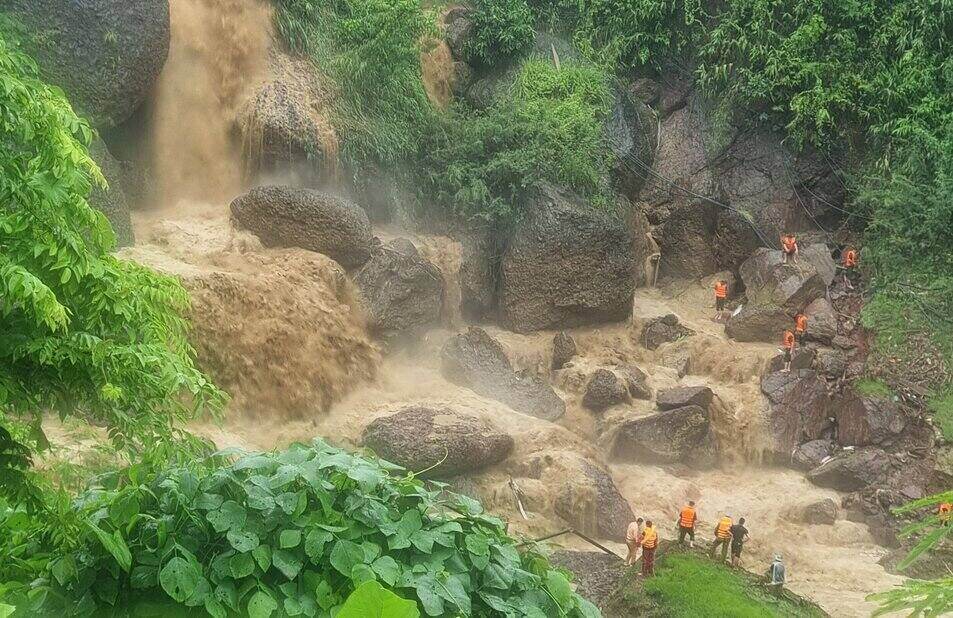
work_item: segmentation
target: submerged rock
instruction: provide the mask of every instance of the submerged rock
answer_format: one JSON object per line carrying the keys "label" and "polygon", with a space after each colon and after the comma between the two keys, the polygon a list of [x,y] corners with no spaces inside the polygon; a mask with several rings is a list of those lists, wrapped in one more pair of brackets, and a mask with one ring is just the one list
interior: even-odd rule
{"label": "submerged rock", "polygon": [[354,281],[360,291],[369,319],[369,326],[376,335],[387,341],[411,337],[439,322],[443,303],[444,281],[438,268],[421,256],[413,243],[405,239],[396,239],[379,249],[354,276]]}
{"label": "submerged rock", "polygon": [[556,420],[565,413],[565,404],[548,384],[536,376],[518,374],[513,368],[501,344],[481,328],[470,327],[467,332],[455,335],[447,341],[441,351],[441,373],[448,381],[472,390],[482,396],[502,402],[516,411],[547,420]]}
{"label": "submerged rock", "polygon": [[562,368],[577,354],[577,348],[574,339],[563,330],[555,335],[553,340],[552,369],[557,370]]}
{"label": "submerged rock", "polygon": [[694,387],[679,387],[662,390],[658,392],[656,400],[658,408],[663,411],[690,406],[696,406],[707,411],[715,395],[710,388],[702,386],[696,386]]}
{"label": "submerged rock", "polygon": [[604,368],[599,368],[591,375],[587,383],[584,396],[582,400],[583,406],[593,411],[600,412],[611,406],[621,403],[626,400],[628,392],[625,383],[613,372]]}
{"label": "submerged rock", "polygon": [[672,342],[696,334],[692,330],[680,324],[677,316],[673,314],[668,314],[650,320],[645,323],[641,335],[641,342],[644,347],[651,350],[655,350],[664,343]]}
{"label": "submerged rock", "polygon": [[361,207],[346,199],[318,191],[281,186],[261,186],[235,199],[230,206],[233,221],[240,227],[254,233],[266,247],[298,247],[327,255],[345,267],[350,268],[364,264],[371,255],[372,235],[369,219]]}
{"label": "submerged rock", "polygon": [[706,410],[697,406],[691,405],[641,417],[632,418],[623,422],[617,432],[613,448],[613,456],[622,459],[640,461],[648,463],[702,463],[698,456],[711,446],[711,440],[709,416]]}
{"label": "submerged rock", "polygon": [[427,477],[442,478],[475,471],[504,460],[512,451],[514,444],[513,438],[487,422],[475,416],[445,408],[432,408],[420,406],[411,406],[398,411],[394,414],[374,420],[364,429],[362,441],[363,445],[371,448],[381,457],[415,472],[427,471]]}

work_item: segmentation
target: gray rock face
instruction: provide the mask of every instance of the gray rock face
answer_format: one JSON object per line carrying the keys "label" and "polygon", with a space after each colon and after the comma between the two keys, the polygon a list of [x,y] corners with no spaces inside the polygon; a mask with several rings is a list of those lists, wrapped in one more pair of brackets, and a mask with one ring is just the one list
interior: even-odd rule
{"label": "gray rock face", "polygon": [[596,370],[590,377],[587,383],[582,403],[585,407],[596,412],[600,412],[611,406],[624,402],[627,397],[627,388],[623,380],[610,370],[602,368]]}
{"label": "gray rock face", "polygon": [[834,453],[835,443],[831,440],[820,439],[807,442],[797,447],[792,455],[792,464],[797,468],[804,471],[808,471],[817,467],[828,457]]}
{"label": "gray rock face", "polygon": [[577,348],[574,339],[563,330],[555,335],[553,340],[552,369],[557,370],[563,368],[577,353]]}
{"label": "gray rock face", "polygon": [[61,0],[3,0],[2,9],[13,14],[31,30],[46,35],[39,38],[49,42],[31,46],[30,52],[37,60],[47,80],[62,87],[77,110],[97,127],[112,128],[128,119],[146,98],[162,69],[168,56],[170,40],[170,17],[168,0],[89,0],[65,2]]}
{"label": "gray rock face", "polygon": [[832,379],[837,379],[845,374],[847,367],[847,357],[842,351],[827,348],[823,348],[818,350],[816,354],[814,367],[820,373]]}
{"label": "gray rock face", "polygon": [[750,258],[741,265],[740,273],[746,288],[746,294],[750,304],[757,306],[779,307],[791,316],[801,311],[814,300],[825,295],[826,287],[825,279],[810,262],[800,258],[797,263],[783,264],[782,252],[761,248],[754,252]]}
{"label": "gray rock face", "polygon": [[769,428],[774,440],[776,452],[780,457],[787,457],[795,447],[805,442],[823,437],[824,433],[831,430],[829,418],[833,416],[833,405],[824,382],[812,370],[793,370],[787,373],[781,372],[767,375],[762,379],[761,390],[768,398],[771,405],[769,415]]}
{"label": "gray rock face", "polygon": [[632,99],[626,91],[616,91],[612,107],[604,128],[615,162],[613,173],[618,182],[619,188],[624,195],[636,195],[646,181],[647,174],[641,167],[651,165],[654,153],[655,121],[650,109],[641,101]]}
{"label": "gray rock face", "polygon": [[347,269],[365,264],[370,256],[372,241],[371,227],[367,216],[361,207],[345,199],[318,191],[280,186],[262,186],[254,189],[234,200],[230,206],[233,222],[257,235],[266,247],[299,247],[329,256]]}
{"label": "gray rock face", "polygon": [[369,325],[373,333],[386,340],[410,337],[439,322],[443,303],[444,283],[439,269],[421,256],[414,245],[406,239],[396,239],[383,247],[364,264],[354,277],[354,281],[360,291],[369,319]]}
{"label": "gray rock face", "polygon": [[556,394],[552,387],[535,376],[516,374],[501,344],[480,328],[470,327],[467,331],[450,338],[441,350],[441,371],[443,376],[452,383],[468,388],[482,396],[502,402],[516,411],[547,420],[556,420],[565,413],[565,404]]}
{"label": "gray rock face", "polygon": [[503,320],[507,327],[518,332],[529,332],[549,328],[558,328],[621,320],[628,317],[632,308],[634,285],[634,268],[632,241],[623,222],[586,206],[576,198],[545,187],[527,218],[519,224],[508,244],[502,260],[501,307]]}
{"label": "gray rock face", "polygon": [[473,26],[471,17],[472,9],[465,7],[455,7],[448,11],[444,18],[444,36],[446,40],[454,58],[458,60],[466,60],[466,49],[468,42],[471,37]]}
{"label": "gray rock face", "polygon": [[496,310],[497,300],[499,250],[489,234],[478,234],[465,237],[462,241],[463,251],[459,275],[461,292],[461,311],[464,316],[473,320],[479,320],[489,316]]}
{"label": "gray rock face", "polygon": [[898,405],[891,400],[871,397],[849,396],[836,407],[836,415],[838,426],[838,441],[844,446],[865,446],[875,444],[883,444],[899,436],[906,426],[906,420]]}
{"label": "gray rock face", "polygon": [[621,566],[621,561],[618,557],[598,551],[560,550],[554,552],[550,557],[551,563],[567,570],[573,574],[573,582],[576,592],[597,606],[602,607],[618,589],[623,573]]}
{"label": "gray rock face", "polygon": [[832,498],[828,498],[806,505],[802,509],[800,518],[804,523],[816,525],[832,525],[836,522],[838,510],[837,505]]}
{"label": "gray rock face", "polygon": [[[792,357],[791,370],[810,369],[813,367],[816,352],[814,349],[801,347],[796,349]],[[784,367],[784,356],[779,354],[779,355],[772,357],[767,369],[767,373],[773,373],[781,371]]]}
{"label": "gray rock face", "polygon": [[381,457],[415,472],[426,470],[429,477],[442,478],[475,471],[502,461],[510,454],[514,445],[513,438],[475,416],[443,408],[411,406],[392,415],[374,420],[363,431],[362,444],[372,449]]}
{"label": "gray rock face", "polygon": [[820,243],[805,243],[803,247],[799,247],[799,259],[811,264],[820,276],[823,282],[825,287],[830,286],[836,273],[836,265],[826,244]]}
{"label": "gray rock face", "polygon": [[890,462],[886,452],[877,448],[865,448],[841,455],[809,472],[808,477],[813,483],[819,486],[847,492],[856,491],[863,489],[868,486],[884,482],[886,478]]}
{"label": "gray rock face", "polygon": [[641,335],[641,342],[644,347],[651,350],[655,350],[664,343],[677,341],[678,340],[696,334],[692,330],[680,324],[678,318],[673,313],[649,320],[644,326]]}
{"label": "gray rock face", "polygon": [[246,146],[245,156],[251,165],[262,174],[292,167],[310,181],[317,181],[326,146],[321,140],[333,132],[326,118],[328,95],[322,91],[322,82],[310,61],[275,52],[272,57],[271,78],[262,84],[241,110],[239,123],[243,131],[243,142]]}
{"label": "gray rock face", "polygon": [[702,386],[697,387],[680,387],[663,390],[658,392],[656,401],[659,409],[663,411],[670,410],[687,406],[696,406],[707,411],[715,395],[710,388]]}
{"label": "gray rock face", "polygon": [[104,213],[112,226],[115,233],[118,247],[130,246],[135,242],[127,199],[123,189],[123,172],[121,164],[113,157],[102,140],[97,138],[92,143],[90,147],[90,155],[99,166],[109,185],[107,190],[94,185],[88,199],[90,205]]}
{"label": "gray rock face", "polygon": [[819,342],[825,344],[830,344],[832,340],[837,334],[838,322],[833,308],[830,302],[825,298],[818,298],[812,302],[805,308],[804,313],[808,319],[807,329],[805,333],[806,339]]}
{"label": "gray rock face", "polygon": [[652,463],[698,463],[696,456],[698,452],[708,448],[711,439],[709,417],[707,411],[697,406],[687,406],[642,417],[629,419],[623,422],[617,433],[613,449],[613,456],[621,459]]}
{"label": "gray rock face", "polygon": [[791,328],[793,324],[792,317],[784,310],[775,306],[758,306],[748,304],[739,313],[729,318],[725,330],[727,336],[737,341],[744,342],[754,342],[759,341],[776,342],[780,344],[784,330]]}
{"label": "gray rock face", "polygon": [[626,385],[629,395],[634,399],[647,400],[652,398],[652,390],[649,384],[649,378],[643,371],[636,366],[632,365],[621,365],[616,367],[616,371],[620,373]]}
{"label": "gray rock face", "polygon": [[693,201],[675,205],[662,228],[660,247],[662,255],[660,265],[660,277],[699,278],[718,272],[719,268],[712,239],[714,235],[718,214],[718,208],[707,201]]}

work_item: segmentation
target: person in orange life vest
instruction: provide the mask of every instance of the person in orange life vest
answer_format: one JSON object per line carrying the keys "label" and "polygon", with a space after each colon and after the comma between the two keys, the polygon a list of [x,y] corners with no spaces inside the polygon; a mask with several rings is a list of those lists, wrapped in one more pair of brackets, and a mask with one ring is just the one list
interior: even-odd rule
{"label": "person in orange life vest", "polygon": [[658,546],[658,535],[653,523],[651,520],[647,520],[643,533],[641,545],[642,549],[642,566],[641,575],[644,577],[654,574],[654,558],[656,550]]}
{"label": "person in orange life vest", "polygon": [[679,544],[683,544],[686,536],[689,536],[689,547],[694,548],[695,532],[695,526],[697,519],[697,515],[695,509],[695,501],[689,501],[688,504],[681,509],[677,522],[677,527],[679,532],[678,539]]}
{"label": "person in orange life vest", "polygon": [[786,234],[781,236],[781,243],[783,255],[783,261],[786,265],[789,261],[797,262],[798,248],[796,237],[791,234]]}
{"label": "person in orange life vest", "polygon": [[731,528],[733,524],[732,519],[725,513],[716,525],[714,534],[715,538],[710,553],[710,557],[714,560],[717,549],[721,547],[721,558],[722,562],[727,562],[727,556],[729,547],[732,537]]}
{"label": "person in orange life vest", "polygon": [[844,271],[844,283],[846,289],[853,290],[853,285],[851,279],[855,277],[857,271],[858,261],[858,255],[856,250],[852,247],[848,247],[846,251],[843,254],[842,259]]}
{"label": "person in orange life vest", "polygon": [[715,296],[716,314],[714,320],[717,321],[724,318],[725,306],[728,294],[728,283],[723,280],[715,282],[714,289]]}
{"label": "person in orange life vest", "polygon": [[783,371],[786,372],[790,371],[793,353],[796,342],[796,338],[794,334],[791,330],[785,330],[782,341],[784,357],[784,366]]}
{"label": "person in orange life vest", "polygon": [[627,568],[635,562],[638,551],[642,541],[643,529],[643,518],[639,517],[635,522],[631,522],[628,526],[625,539],[628,549],[628,553],[624,564]]}
{"label": "person in orange life vest", "polygon": [[941,503],[938,508],[938,516],[942,525],[949,526],[953,520],[953,503],[945,502],[947,503]]}
{"label": "person in orange life vest", "polygon": [[808,323],[808,319],[806,315],[802,313],[798,313],[795,317],[795,338],[797,345],[801,346],[805,335]]}

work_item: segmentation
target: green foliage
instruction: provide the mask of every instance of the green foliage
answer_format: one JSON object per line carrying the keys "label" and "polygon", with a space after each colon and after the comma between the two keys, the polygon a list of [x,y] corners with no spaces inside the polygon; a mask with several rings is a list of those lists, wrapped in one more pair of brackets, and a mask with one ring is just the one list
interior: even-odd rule
{"label": "green foliage", "polygon": [[861,396],[881,398],[889,398],[894,394],[886,383],[881,380],[865,378],[856,381],[853,385],[855,391]]}
{"label": "green foliage", "polygon": [[516,57],[531,45],[535,36],[534,19],[526,0],[480,0],[472,17],[472,33],[468,43],[467,55],[470,62],[477,65],[492,66]]}
{"label": "green foliage", "polygon": [[42,412],[53,409],[62,416],[75,415],[106,425],[116,446],[138,456],[159,441],[170,449],[179,436],[174,424],[203,408],[216,410],[224,397],[193,365],[184,315],[190,301],[178,281],[110,255],[116,239],[104,215],[90,207],[86,199],[94,183],[105,187],[105,180],[86,150],[93,135],[88,125],[77,117],[61,92],[39,81],[34,62],[0,38],[0,249],[0,444],[0,493],[23,493],[31,488],[27,478],[30,452],[46,444],[39,424]]}
{"label": "green foliage", "polygon": [[[874,616],[890,614],[901,611],[908,612],[908,616],[937,616],[946,615],[953,610],[953,578],[948,577],[933,581],[909,580],[894,589],[871,595],[868,599],[881,604]],[[902,529],[900,536],[917,538],[918,542],[903,561],[898,566],[898,570],[904,570],[916,560],[942,543],[953,533],[953,526],[942,523],[936,510],[939,504],[953,502],[953,490],[911,502],[894,511],[899,515],[927,511],[926,517]]]}
{"label": "green foliage", "polygon": [[928,402],[928,406],[933,415],[935,425],[940,428],[944,438],[948,441],[953,442],[953,387],[949,387],[944,391],[933,393]]}
{"label": "green foliage", "polygon": [[368,581],[357,587],[354,592],[350,595],[336,618],[418,618],[420,614],[415,603],[402,599],[393,593],[385,589],[376,581]]}
{"label": "green foliage", "polygon": [[697,616],[730,616],[740,618],[765,618],[773,616],[813,616],[821,614],[811,608],[796,605],[786,599],[779,598],[741,575],[709,560],[688,553],[665,553],[656,564],[656,575],[645,581],[644,591],[665,609],[665,615],[675,618],[689,618]]}
{"label": "green foliage", "polygon": [[435,22],[432,15],[422,10],[419,0],[340,0],[333,2],[314,0],[276,0],[276,21],[278,32],[293,51],[310,56],[318,69],[332,80],[337,90],[333,99],[333,123],[342,140],[342,154],[349,163],[359,166],[371,163],[392,164],[415,156],[420,141],[435,121],[435,111],[423,87],[420,58],[425,43],[435,32]]}
{"label": "green foliage", "polygon": [[460,216],[504,224],[518,220],[532,188],[540,182],[546,181],[570,187],[597,205],[606,203],[610,159],[603,132],[603,123],[610,109],[611,95],[606,75],[597,68],[566,62],[559,71],[550,62],[529,59],[521,67],[510,96],[485,110],[472,110],[459,106],[444,120],[442,131],[435,133],[425,150],[424,169],[429,171],[427,189],[448,209]]}
{"label": "green foliage", "polygon": [[[6,596],[28,616],[83,615],[97,608],[122,616],[139,615],[143,601],[173,603],[216,617],[242,613],[252,616],[346,616],[357,610],[344,602],[355,589],[361,590],[352,605],[401,608],[405,605],[366,582],[376,582],[415,603],[426,615],[599,616],[594,607],[571,592],[567,578],[535,552],[518,553],[515,541],[506,535],[503,521],[483,513],[477,501],[429,488],[412,476],[393,476],[401,469],[385,462],[358,457],[316,440],[311,446],[295,445],[277,454],[247,454],[228,464],[229,451],[209,460],[155,470],[138,465],[108,478],[76,500],[70,536],[45,544],[23,538],[18,542],[34,542],[49,557],[38,580],[33,569],[21,574],[33,582],[27,596],[24,588]],[[44,519],[21,522],[27,534],[48,534]],[[2,575],[25,583],[23,578],[7,572]]]}

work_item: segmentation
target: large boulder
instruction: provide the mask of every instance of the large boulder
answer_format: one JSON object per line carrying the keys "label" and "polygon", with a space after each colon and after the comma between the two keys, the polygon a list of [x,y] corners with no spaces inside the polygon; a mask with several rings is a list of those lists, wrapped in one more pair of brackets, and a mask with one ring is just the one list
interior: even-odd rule
{"label": "large boulder", "polygon": [[644,324],[640,339],[643,347],[654,351],[664,343],[677,341],[678,340],[696,334],[692,330],[680,324],[677,316],[673,314],[668,314],[650,320]]}
{"label": "large boulder", "polygon": [[516,228],[503,256],[500,299],[503,321],[511,330],[528,332],[549,328],[559,328],[626,319],[631,313],[634,289],[635,267],[631,238],[623,221],[586,205],[576,197],[544,186],[524,220]]}
{"label": "large boulder", "polygon": [[108,183],[108,188],[105,189],[94,184],[88,199],[90,205],[104,213],[109,221],[115,233],[118,247],[124,247],[134,244],[134,237],[127,198],[123,188],[123,172],[122,165],[113,157],[102,140],[97,138],[92,143],[90,147],[90,156],[96,161]]}
{"label": "large boulder", "polygon": [[626,196],[636,196],[649,175],[643,169],[651,165],[654,153],[655,122],[649,107],[640,101],[632,99],[625,90],[614,92],[613,104],[605,124],[604,130],[614,161],[613,172],[620,190]]}
{"label": "large boulder", "polygon": [[745,305],[740,312],[731,316],[726,324],[725,332],[728,337],[740,342],[781,342],[783,332],[793,326],[792,317],[782,308],[774,306]]}
{"label": "large boulder", "polygon": [[473,28],[473,22],[472,17],[473,9],[463,6],[455,6],[446,12],[442,19],[444,37],[454,58],[458,60],[466,60],[468,43],[472,36]]}
{"label": "large boulder", "polygon": [[805,333],[805,339],[826,344],[830,344],[833,338],[837,335],[838,325],[838,320],[830,301],[822,297],[813,301],[805,308],[804,313],[808,319],[807,329]]}
{"label": "large boulder", "polygon": [[232,218],[239,228],[246,229],[259,237],[263,245],[270,247],[299,247],[327,255],[346,268],[356,267],[365,263],[371,255],[372,235],[369,219],[361,207],[346,199],[318,191],[281,186],[261,186],[235,199],[230,206]]}
{"label": "large boulder", "polygon": [[628,393],[626,385],[622,379],[610,370],[603,368],[599,368],[591,375],[586,385],[582,403],[584,407],[597,412],[601,412],[607,408],[625,401]]}
{"label": "large boulder", "polygon": [[675,206],[662,227],[660,243],[661,256],[660,267],[660,276],[697,279],[717,272],[719,268],[712,242],[717,220],[718,208],[708,201],[687,201]]}
{"label": "large boulder", "polygon": [[512,468],[513,475],[542,481],[552,498],[552,505],[554,512],[576,530],[595,537],[624,542],[627,525],[636,519],[629,504],[618,489],[608,471],[593,461],[571,452],[555,451],[544,454],[534,454],[516,463]]}
{"label": "large boulder", "polygon": [[410,406],[391,415],[373,420],[363,431],[362,444],[372,449],[381,457],[415,472],[426,470],[429,477],[442,478],[476,471],[504,460],[512,451],[514,444],[512,437],[476,416],[444,408],[432,408],[420,406]]}
{"label": "large boulder", "polygon": [[97,127],[111,128],[127,120],[146,98],[160,73],[169,53],[170,37],[169,0],[4,0],[1,7],[4,12],[11,13],[37,35],[28,44],[28,49],[37,60],[46,79],[64,89],[74,107]]}
{"label": "large boulder", "polygon": [[825,279],[810,262],[802,259],[795,262],[784,263],[781,252],[760,247],[740,266],[740,273],[746,289],[746,294],[750,305],[781,308],[791,316],[803,310],[816,299],[824,296],[827,286]]}
{"label": "large boulder", "polygon": [[[805,347],[797,347],[792,356],[791,365],[790,369],[795,370],[810,369],[814,366],[814,362],[816,355],[816,349]],[[784,369],[785,363],[784,355],[779,354],[771,358],[765,374],[778,372]]]}
{"label": "large boulder", "polygon": [[837,267],[834,261],[830,250],[826,244],[817,242],[815,243],[804,243],[804,247],[799,247],[799,260],[804,261],[814,267],[826,287],[831,285],[835,276]]}
{"label": "large boulder", "polygon": [[869,486],[882,483],[886,480],[890,465],[890,461],[886,452],[878,448],[866,448],[842,454],[810,471],[808,477],[813,483],[819,486],[847,492],[857,491]]}
{"label": "large boulder", "polygon": [[656,402],[659,410],[665,411],[688,406],[697,406],[707,411],[714,397],[713,391],[709,388],[704,386],[696,386],[694,387],[679,387],[667,389],[659,391],[656,398]]}
{"label": "large boulder", "polygon": [[631,364],[619,364],[615,368],[625,382],[628,393],[633,399],[648,400],[652,398],[652,389],[650,385],[648,376],[642,370],[636,366]]}
{"label": "large boulder", "polygon": [[633,418],[623,421],[616,434],[612,453],[615,458],[651,463],[701,463],[700,455],[711,447],[711,437],[709,415],[705,409],[697,406],[687,406],[646,416]]}
{"label": "large boulder", "polygon": [[843,351],[829,348],[822,348],[817,350],[814,363],[814,367],[818,372],[831,379],[836,379],[844,376],[848,365],[848,360],[846,355]]}
{"label": "large boulder", "polygon": [[472,390],[482,396],[502,402],[516,411],[547,420],[556,420],[565,413],[565,404],[549,385],[536,376],[516,373],[513,368],[501,344],[482,329],[470,326],[467,332],[455,335],[447,341],[441,351],[441,373],[448,381]]}
{"label": "large boulder", "polygon": [[906,425],[906,420],[898,405],[891,400],[877,397],[860,396],[851,394],[836,405],[837,435],[838,442],[846,446],[863,446],[886,443],[898,437],[903,431]]}
{"label": "large boulder", "polygon": [[407,339],[438,323],[440,319],[444,293],[444,281],[438,268],[421,256],[415,246],[407,239],[397,239],[380,248],[361,268],[354,276],[354,281],[360,291],[368,315],[370,329],[383,340]]}
{"label": "large boulder", "polygon": [[319,181],[322,168],[330,164],[328,157],[334,157],[338,142],[336,133],[329,119],[328,95],[310,60],[288,56],[279,52],[272,52],[270,76],[247,101],[240,111],[239,124],[242,129],[246,160],[251,170],[263,175],[292,169],[304,180],[311,183]]}
{"label": "large boulder", "polygon": [[815,502],[804,505],[800,510],[799,519],[805,523],[815,525],[832,525],[836,522],[838,513],[837,505],[832,498],[826,498]]}
{"label": "large boulder", "polygon": [[806,472],[819,466],[829,457],[833,455],[835,451],[836,445],[833,440],[818,439],[810,441],[800,445],[796,448],[792,454],[791,459],[792,464],[797,468]]}
{"label": "large boulder", "polygon": [[497,303],[499,252],[498,243],[491,234],[476,233],[462,238],[462,253],[459,274],[459,280],[461,296],[461,312],[464,317],[473,320],[479,320],[489,317],[496,311]]}
{"label": "large boulder", "polygon": [[573,338],[564,331],[561,331],[554,336],[551,367],[555,370],[562,369],[577,353],[577,347]]}
{"label": "large boulder", "polygon": [[618,589],[624,572],[620,557],[600,551],[574,550],[559,550],[552,553],[549,557],[550,562],[554,565],[567,570],[573,574],[573,584],[577,593],[587,599],[598,607],[604,606]]}
{"label": "large boulder", "polygon": [[830,419],[834,414],[834,407],[825,382],[819,378],[815,372],[804,369],[769,374],[762,379],[761,388],[770,403],[768,426],[774,442],[774,452],[783,457],[788,456],[795,447],[807,441],[824,437],[824,433],[832,430]]}

